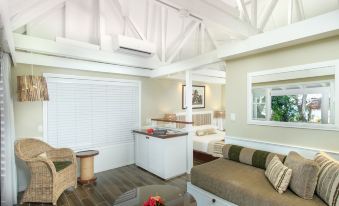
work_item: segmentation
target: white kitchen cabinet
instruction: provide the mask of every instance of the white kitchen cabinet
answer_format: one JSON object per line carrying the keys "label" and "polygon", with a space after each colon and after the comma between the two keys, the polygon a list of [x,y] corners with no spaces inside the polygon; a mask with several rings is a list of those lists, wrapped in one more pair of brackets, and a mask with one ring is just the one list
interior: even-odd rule
{"label": "white kitchen cabinet", "polygon": [[161,138],[135,133],[136,150],[135,155],[136,165],[164,179],[168,179],[186,173],[186,164],[187,158],[186,145],[187,135],[182,136],[166,138]]}

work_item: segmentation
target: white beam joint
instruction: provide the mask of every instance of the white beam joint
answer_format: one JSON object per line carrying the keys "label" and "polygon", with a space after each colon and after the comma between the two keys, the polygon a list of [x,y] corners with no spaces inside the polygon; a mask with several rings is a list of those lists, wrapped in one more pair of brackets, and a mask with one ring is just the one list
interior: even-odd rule
{"label": "white beam joint", "polygon": [[200,22],[195,22],[193,26],[192,25],[190,29],[188,30],[190,31],[185,32],[184,36],[183,36],[182,40],[179,44],[178,46],[174,51],[169,58],[168,57],[167,63],[171,63],[176,56],[189,38],[192,34],[195,29],[199,26]]}
{"label": "white beam joint", "polygon": [[66,1],[67,0],[46,0],[31,8],[25,12],[23,13],[19,13],[13,17],[11,23],[12,31],[13,31],[25,25],[35,19],[41,15],[58,6]]}
{"label": "white beam joint", "polygon": [[241,19],[249,23],[250,23],[249,15],[248,14],[245,3],[244,4],[244,0],[236,0],[237,4],[240,14],[240,19]]}
{"label": "white beam joint", "polygon": [[279,0],[271,0],[271,1],[267,9],[264,11],[259,28],[260,32],[261,30],[262,32],[265,27],[268,21],[271,16],[276,5],[278,1]]}

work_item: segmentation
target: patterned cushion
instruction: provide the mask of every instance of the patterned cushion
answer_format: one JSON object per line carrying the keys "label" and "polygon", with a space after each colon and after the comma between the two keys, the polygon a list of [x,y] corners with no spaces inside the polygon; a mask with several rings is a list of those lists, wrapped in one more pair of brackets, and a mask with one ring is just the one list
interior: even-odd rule
{"label": "patterned cushion", "polygon": [[287,188],[289,184],[291,178],[292,172],[292,170],[287,167],[282,163],[278,157],[279,156],[274,156],[272,160],[270,162],[265,172],[265,174],[268,179],[273,186],[278,192],[280,194],[282,194]]}
{"label": "patterned cushion", "polygon": [[306,159],[302,157],[302,156],[295,152],[290,152],[287,156],[284,164],[293,171],[289,188],[299,196],[305,199],[312,199],[314,194],[317,183],[319,170],[319,166],[318,165],[315,161]]}
{"label": "patterned cushion", "polygon": [[269,163],[276,154],[282,162],[283,162],[286,156],[265,151],[257,150],[236,145],[229,144],[225,144],[222,150],[224,158],[250,165],[254,166],[259,168],[266,169]]}
{"label": "patterned cushion", "polygon": [[321,198],[330,206],[339,206],[338,195],[339,197],[339,162],[335,160],[323,152],[321,152],[315,156],[315,162],[319,163],[320,169],[317,186],[316,188],[316,192],[320,198]]}

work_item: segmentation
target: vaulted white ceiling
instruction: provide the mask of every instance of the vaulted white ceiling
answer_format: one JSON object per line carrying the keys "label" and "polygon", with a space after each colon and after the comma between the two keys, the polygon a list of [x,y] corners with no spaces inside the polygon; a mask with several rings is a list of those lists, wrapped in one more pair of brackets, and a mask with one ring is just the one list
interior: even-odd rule
{"label": "vaulted white ceiling", "polygon": [[[244,40],[253,35],[277,29],[277,28],[335,10],[339,8],[339,0],[9,0],[0,0],[7,1],[8,13],[11,29],[19,35],[14,37],[14,42],[25,39],[46,46],[46,40],[50,40],[49,44],[56,49],[61,48],[59,44],[54,45],[56,38],[60,37],[92,45],[97,45],[102,48],[111,43],[113,35],[119,34],[156,43],[156,55],[152,58],[153,66],[149,66],[140,60],[140,67],[153,69],[161,65],[167,65],[213,51],[220,46],[236,39]],[[19,45],[15,43],[16,49],[40,53],[45,53],[30,45]],[[209,65],[205,69],[223,70],[224,64],[217,63]],[[109,48],[102,52],[116,53]],[[55,56],[65,56],[56,52]],[[132,61],[138,62],[137,56]],[[126,66],[136,66],[136,63]],[[26,39],[31,37],[37,37],[34,39]]]}

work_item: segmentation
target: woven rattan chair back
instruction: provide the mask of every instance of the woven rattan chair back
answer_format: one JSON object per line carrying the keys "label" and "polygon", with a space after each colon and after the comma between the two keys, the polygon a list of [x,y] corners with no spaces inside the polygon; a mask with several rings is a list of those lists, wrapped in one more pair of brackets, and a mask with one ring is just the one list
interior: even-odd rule
{"label": "woven rattan chair back", "polygon": [[44,142],[40,140],[32,138],[24,138],[26,139],[21,139],[17,140],[15,146],[16,154],[19,158],[23,160],[27,160],[35,157],[42,153],[47,151],[53,149],[51,146]]}

